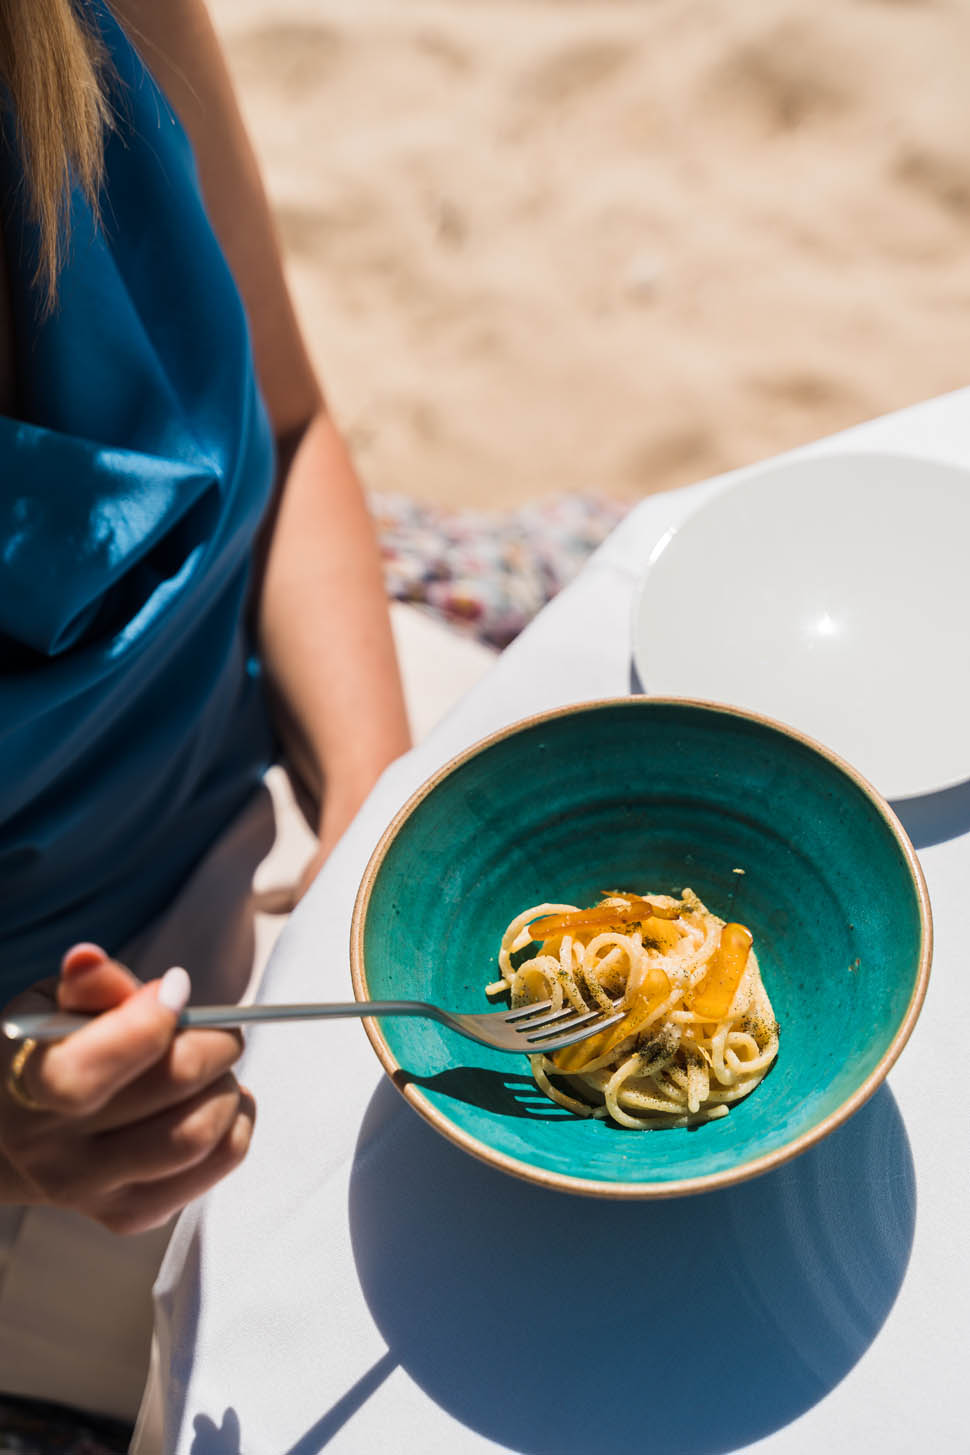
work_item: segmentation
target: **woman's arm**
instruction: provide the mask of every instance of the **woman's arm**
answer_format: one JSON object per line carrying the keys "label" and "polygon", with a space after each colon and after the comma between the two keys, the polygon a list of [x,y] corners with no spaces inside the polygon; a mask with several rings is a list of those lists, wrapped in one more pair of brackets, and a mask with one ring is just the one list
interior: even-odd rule
{"label": "woman's arm", "polygon": [[318,805],[322,857],[342,831],[384,767],[410,744],[374,529],[353,466],[327,409],[294,314],[271,214],[219,45],[202,0],[115,0],[114,8],[183,122],[195,148],[207,207],[248,311],[257,371],[280,449],[280,491],[266,548],[257,604],[257,625],[264,661],[277,701],[279,724],[291,759]]}
{"label": "woman's arm", "polygon": [[389,621],[381,569],[368,510],[347,452],[328,416],[319,412],[298,439],[270,539],[259,603],[260,637],[267,665],[280,698],[278,714],[292,761],[302,781],[321,808],[318,830],[324,855],[357,810],[381,770],[410,745]]}

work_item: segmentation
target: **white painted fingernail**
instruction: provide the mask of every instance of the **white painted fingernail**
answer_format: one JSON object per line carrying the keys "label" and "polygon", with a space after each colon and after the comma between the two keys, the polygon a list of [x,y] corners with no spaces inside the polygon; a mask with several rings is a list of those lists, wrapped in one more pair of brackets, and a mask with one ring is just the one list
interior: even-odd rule
{"label": "white painted fingernail", "polygon": [[187,971],[181,967],[171,967],[164,975],[159,984],[157,995],[158,1002],[177,1015],[185,1008],[191,993],[191,982]]}

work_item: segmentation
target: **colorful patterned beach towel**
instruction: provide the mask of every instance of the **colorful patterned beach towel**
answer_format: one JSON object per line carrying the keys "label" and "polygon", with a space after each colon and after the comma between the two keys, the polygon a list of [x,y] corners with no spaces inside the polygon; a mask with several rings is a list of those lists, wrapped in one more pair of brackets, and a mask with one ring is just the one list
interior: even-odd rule
{"label": "colorful patterned beach towel", "polygon": [[379,535],[389,598],[421,606],[454,627],[491,646],[503,649],[553,596],[576,575],[589,555],[630,509],[626,503],[592,495],[561,495],[539,500],[510,511],[461,510],[418,502],[402,496],[375,494],[369,498]]}

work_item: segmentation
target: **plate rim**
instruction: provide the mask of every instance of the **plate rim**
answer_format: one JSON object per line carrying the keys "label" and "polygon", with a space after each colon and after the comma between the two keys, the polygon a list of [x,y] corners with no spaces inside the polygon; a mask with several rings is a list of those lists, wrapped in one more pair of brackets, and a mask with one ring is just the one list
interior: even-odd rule
{"label": "plate rim", "polygon": [[361,1017],[363,1028],[389,1080],[414,1109],[448,1140],[481,1161],[518,1178],[554,1190],[614,1200],[640,1200],[691,1195],[734,1185],[769,1172],[802,1154],[851,1118],[882,1084],[911,1035],[925,1000],[933,956],[934,932],[932,909],[925,875],[909,835],[888,801],[863,774],[834,750],[777,718],[714,700],[676,696],[638,696],[599,697],[533,713],[484,736],[452,756],[416,788],[387,824],[370,856],[355,897],[350,933],[350,960],[353,991],[357,1002],[369,1000],[363,953],[363,937],[367,910],[378,872],[402,824],[442,780],[479,753],[526,728],[590,710],[621,707],[685,706],[720,712],[768,727],[814,750],[849,777],[877,809],[903,853],[916,891],[920,930],[920,949],[913,989],[904,1014],[879,1062],[855,1091],[817,1125],[775,1150],[720,1171],[667,1181],[620,1182],[584,1178],[539,1167],[498,1150],[451,1122],[409,1078],[390,1048],[376,1017]]}
{"label": "plate rim", "polygon": [[[646,564],[639,572],[629,614],[630,661],[644,695],[655,696],[650,691],[640,619],[643,601],[654,568],[686,526],[733,493],[755,485],[768,476],[795,468],[820,466],[824,469],[830,462],[843,463],[890,461],[965,477],[970,500],[970,467],[955,462],[890,450],[846,450],[842,449],[781,456],[746,467],[734,478],[726,477],[723,488],[697,502],[678,523],[666,527],[650,548]],[[903,802],[950,790],[970,782],[970,757],[969,753],[966,767],[958,774],[916,787],[904,785],[889,792],[878,791],[887,801]],[[802,732],[796,725],[758,707],[737,704],[743,711],[769,719],[794,732]],[[661,689],[656,698],[681,695]]]}

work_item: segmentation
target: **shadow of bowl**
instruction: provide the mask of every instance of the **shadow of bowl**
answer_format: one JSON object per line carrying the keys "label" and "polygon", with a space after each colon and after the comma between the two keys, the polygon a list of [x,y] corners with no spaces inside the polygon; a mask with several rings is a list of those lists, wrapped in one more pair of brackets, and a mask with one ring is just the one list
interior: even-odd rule
{"label": "shadow of bowl", "polygon": [[791,1421],[827,1394],[856,1363],[884,1322],[902,1283],[913,1239],[916,1199],[913,1162],[899,1110],[885,1084],[849,1122],[797,1159],[755,1180],[701,1196],[636,1203],[600,1201],[564,1194],[503,1175],[439,1137],[383,1082],[362,1125],[351,1181],[349,1217],[359,1278],[370,1309],[392,1355],[432,1400],[465,1425],[508,1448],[531,1455],[621,1455],[643,1447],[675,1455],[716,1455],[757,1440]]}

